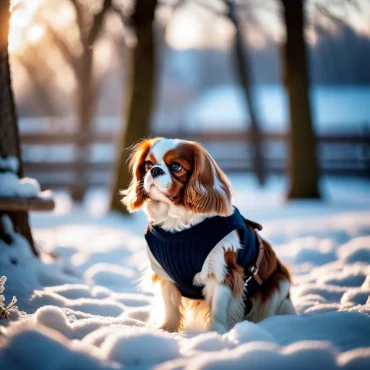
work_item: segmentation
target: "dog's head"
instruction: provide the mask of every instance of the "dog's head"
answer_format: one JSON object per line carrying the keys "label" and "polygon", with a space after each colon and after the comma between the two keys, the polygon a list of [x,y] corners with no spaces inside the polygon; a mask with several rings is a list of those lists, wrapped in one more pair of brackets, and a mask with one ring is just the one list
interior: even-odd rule
{"label": "dog's head", "polygon": [[229,182],[226,176],[206,150],[199,144],[195,142],[176,139],[155,138],[143,140],[134,146],[131,155],[129,165],[132,176],[132,180],[128,189],[122,192],[124,196],[123,201],[130,212],[138,211],[149,199],[184,206],[188,209],[198,214],[227,215],[232,214],[231,190]]}

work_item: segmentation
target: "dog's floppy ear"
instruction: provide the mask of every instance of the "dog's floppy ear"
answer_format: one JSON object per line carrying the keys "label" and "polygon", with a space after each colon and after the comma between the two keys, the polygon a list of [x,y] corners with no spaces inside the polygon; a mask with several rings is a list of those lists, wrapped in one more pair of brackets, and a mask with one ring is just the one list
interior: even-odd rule
{"label": "dog's floppy ear", "polygon": [[189,143],[193,148],[193,171],[189,179],[184,192],[184,205],[194,212],[201,214],[211,214],[227,216],[233,213],[231,188],[227,177],[207,151],[200,145],[196,143]]}
{"label": "dog's floppy ear", "polygon": [[133,146],[130,154],[129,161],[129,170],[132,175],[132,179],[128,188],[128,189],[121,191],[121,195],[123,195],[122,203],[125,205],[130,213],[134,212],[140,209],[148,197],[144,190],[145,160],[146,157],[154,143],[154,139],[143,139]]}

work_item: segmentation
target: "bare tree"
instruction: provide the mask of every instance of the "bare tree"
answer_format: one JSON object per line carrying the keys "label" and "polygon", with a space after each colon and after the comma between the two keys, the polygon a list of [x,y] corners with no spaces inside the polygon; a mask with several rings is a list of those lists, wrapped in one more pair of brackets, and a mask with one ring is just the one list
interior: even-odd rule
{"label": "bare tree", "polygon": [[249,113],[251,126],[250,135],[250,142],[253,149],[252,167],[260,185],[265,184],[265,169],[262,151],[262,140],[258,118],[254,93],[252,86],[252,70],[247,45],[243,42],[242,27],[239,22],[238,15],[237,6],[233,0],[224,0],[227,7],[227,16],[233,25],[235,30],[235,36],[233,42],[233,49],[238,79],[242,87]]}
{"label": "bare tree", "polygon": [[222,0],[225,6],[226,11],[217,10],[209,5],[211,3],[206,3],[202,0],[198,0],[198,4],[219,16],[225,17],[230,21],[233,26],[235,31],[235,35],[233,40],[232,49],[234,57],[236,77],[242,88],[246,106],[248,108],[250,119],[250,143],[253,151],[252,158],[252,167],[260,185],[265,184],[265,168],[262,150],[262,140],[255,99],[252,81],[252,70],[247,46],[243,39],[243,33],[242,26],[239,21],[240,3],[235,0]]}
{"label": "bare tree", "polygon": [[[81,60],[76,69],[76,76],[78,76],[78,85],[77,89],[79,126],[77,139],[78,159],[78,163],[88,163],[88,147],[91,131],[91,125],[94,108],[96,104],[97,91],[97,87],[93,82],[93,46],[102,28],[105,13],[112,6],[112,0],[104,0],[102,8],[98,13],[93,16],[90,29],[87,33],[84,33],[85,25],[83,19],[84,19],[81,7],[77,0],[70,0],[75,7],[77,18],[77,22],[79,26],[82,49]],[[72,191],[72,197],[77,200],[81,200],[84,196],[85,182],[85,173],[77,171],[78,178],[76,187]]]}
{"label": "bare tree", "polygon": [[319,173],[316,156],[316,138],[313,130],[309,97],[309,85],[307,59],[307,52],[304,37],[305,11],[305,0],[281,0],[283,11],[283,16],[286,32],[286,43],[284,49],[283,75],[289,99],[290,125],[290,189],[287,197],[291,199],[298,198],[320,198],[319,185]]}
{"label": "bare tree", "polygon": [[[78,130],[76,138],[77,158],[77,163],[82,164],[88,162],[88,147],[92,128],[91,126],[97,99],[99,82],[94,78],[93,69],[94,45],[100,34],[102,29],[105,15],[112,6],[112,0],[104,0],[101,8],[96,14],[91,14],[87,2],[81,2],[78,0],[68,0],[74,9],[75,13],[80,45],[82,50],[79,54],[75,54],[75,45],[71,43],[49,23],[46,24],[48,33],[54,43],[59,49],[68,65],[70,66],[77,83],[76,98],[76,107],[78,119]],[[74,200],[82,200],[86,186],[85,172],[77,170],[75,174],[76,180],[71,192]]]}
{"label": "bare tree", "polygon": [[[132,51],[131,57],[130,90],[131,94],[128,105],[126,116],[126,126],[121,135],[119,144],[120,152],[115,173],[115,178],[111,201],[111,209],[121,212],[126,212],[125,208],[122,206],[119,192],[128,186],[130,179],[126,163],[129,155],[128,148],[133,144],[148,134],[150,127],[156,90],[156,53],[154,23],[157,4],[157,0],[136,0],[135,9],[130,18],[130,24],[136,35],[136,43]],[[128,21],[123,18],[124,22]]]}

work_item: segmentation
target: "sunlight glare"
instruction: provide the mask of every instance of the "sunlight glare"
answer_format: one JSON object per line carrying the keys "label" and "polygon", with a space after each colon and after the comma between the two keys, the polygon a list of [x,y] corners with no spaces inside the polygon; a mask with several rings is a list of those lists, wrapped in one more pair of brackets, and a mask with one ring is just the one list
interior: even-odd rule
{"label": "sunlight glare", "polygon": [[30,27],[27,32],[27,38],[28,42],[32,44],[36,44],[43,36],[45,32],[44,28],[38,25],[34,25]]}
{"label": "sunlight glare", "polygon": [[219,49],[224,49],[228,47],[234,34],[234,30],[231,24],[225,17],[219,16],[215,16],[213,13],[205,11],[201,8],[189,7],[177,11],[169,23],[166,34],[166,40],[169,45],[175,49],[182,50],[193,48],[212,47]]}
{"label": "sunlight glare", "polygon": [[177,12],[174,17],[171,21],[168,27],[166,34],[166,39],[169,44],[176,49],[180,50],[184,50],[190,48],[196,48],[202,46],[202,25],[194,18],[184,12]]}
{"label": "sunlight glare", "polygon": [[114,66],[115,59],[113,57],[113,48],[112,44],[109,40],[105,39],[101,39],[96,43],[95,48],[94,63],[96,70],[97,75],[102,75],[110,66]]}
{"label": "sunlight glare", "polygon": [[14,11],[10,19],[10,30],[8,39],[9,43],[9,51],[12,52],[19,50],[22,47],[24,39],[23,35],[23,31],[29,24],[31,20],[28,14],[24,9],[20,9]]}
{"label": "sunlight glare", "polygon": [[308,43],[312,46],[313,46],[317,43],[318,37],[317,38],[317,33],[313,27],[312,27],[305,29],[305,37]]}
{"label": "sunlight glare", "polygon": [[8,40],[9,43],[8,48],[10,53],[12,53],[18,50],[22,47],[23,41],[23,33],[21,29],[14,28],[9,35]]}
{"label": "sunlight glare", "polygon": [[20,10],[15,10],[12,14],[10,20],[10,27],[23,28],[27,27],[30,23],[31,19],[28,13],[23,9],[18,9]]}
{"label": "sunlight glare", "polygon": [[23,49],[25,45],[25,41],[30,42],[30,40],[37,41],[36,38],[37,33],[36,29],[31,32],[30,39],[27,31],[30,27],[33,28],[32,24],[34,21],[34,15],[37,10],[41,4],[42,0],[25,1],[17,1],[13,0],[12,2],[11,0],[12,12],[10,20],[9,45],[9,52],[19,52]]}
{"label": "sunlight glare", "polygon": [[251,48],[258,49],[263,49],[266,45],[267,41],[266,39],[266,35],[258,29],[256,31],[253,27],[247,26],[243,28],[245,28],[247,32],[246,32],[244,36],[248,44],[249,45],[253,47]]}
{"label": "sunlight glare", "polygon": [[278,43],[282,42],[284,35],[283,25],[281,24],[280,17],[277,11],[271,10],[270,11],[263,9],[259,9],[261,10],[255,12],[256,19],[265,31],[268,36]]}

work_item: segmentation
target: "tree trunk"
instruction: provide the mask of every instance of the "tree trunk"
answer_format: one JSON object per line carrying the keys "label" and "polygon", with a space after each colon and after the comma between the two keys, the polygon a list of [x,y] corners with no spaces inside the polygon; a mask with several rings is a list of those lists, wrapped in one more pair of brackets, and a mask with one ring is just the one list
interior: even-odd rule
{"label": "tree trunk", "polygon": [[111,209],[125,213],[127,212],[121,202],[120,190],[126,189],[130,181],[130,175],[126,164],[129,154],[129,147],[142,138],[148,135],[150,128],[153,106],[155,100],[156,80],[156,59],[155,50],[154,17],[157,0],[136,0],[136,8],[132,18],[132,23],[136,33],[137,42],[132,51],[131,60],[130,90],[131,94],[128,109],[126,123],[126,130],[122,134],[120,141],[120,145],[119,156],[115,173],[115,179],[111,201]]}
{"label": "tree trunk", "polygon": [[[21,152],[16,109],[11,84],[11,77],[8,52],[8,40],[10,12],[9,8],[10,6],[10,1],[1,1],[0,4],[0,133],[0,157],[13,156],[18,158],[19,165],[18,172],[18,177],[23,177],[23,171],[21,157]],[[28,240],[35,255],[37,255],[28,221],[28,212],[6,212],[12,221],[15,230],[24,236]]]}
{"label": "tree trunk", "polygon": [[262,139],[257,116],[257,112],[251,80],[251,69],[248,52],[244,44],[240,26],[236,10],[236,6],[234,2],[230,0],[225,2],[227,6],[227,14],[234,27],[235,35],[233,42],[233,49],[238,79],[242,87],[244,94],[250,117],[251,126],[250,131],[250,142],[253,154],[252,161],[252,167],[260,185],[264,185],[265,181],[265,169],[262,151]]}
{"label": "tree trunk", "polygon": [[[17,117],[11,84],[11,78],[8,51],[8,40],[9,30],[10,10],[9,12],[10,1],[1,1],[0,4],[0,81],[0,111],[1,129],[2,127],[0,138],[0,156],[6,156],[11,155],[20,158],[21,154],[19,139],[19,135],[17,123]],[[18,174],[21,178],[23,175],[23,170],[20,163]]]}
{"label": "tree trunk", "polygon": [[[94,82],[93,75],[93,71],[94,45],[101,31],[105,15],[112,5],[112,0],[104,0],[102,8],[99,13],[94,15],[89,31],[86,35],[85,25],[81,22],[80,27],[81,39],[83,51],[78,68],[77,106],[78,124],[78,132],[76,138],[77,162],[77,168],[75,172],[75,183],[71,191],[72,199],[79,201],[83,199],[88,184],[86,172],[81,170],[89,161],[89,147],[92,131],[92,123],[97,97],[97,86]],[[76,16],[81,11],[77,4],[78,3],[74,3],[76,8]]]}
{"label": "tree trunk", "polygon": [[290,113],[290,190],[288,196],[289,199],[300,198],[320,198],[319,187],[318,189],[319,176],[316,155],[316,140],[312,125],[309,97],[309,86],[306,47],[304,37],[304,0],[282,0],[286,33],[285,58],[283,65],[285,83],[289,99]]}
{"label": "tree trunk", "polygon": [[71,195],[74,201],[80,201],[83,199],[87,185],[86,172],[81,170],[81,164],[87,164],[89,161],[89,145],[92,128],[91,127],[93,115],[93,108],[96,102],[95,95],[92,84],[93,52],[92,46],[90,47],[86,42],[83,46],[83,55],[81,59],[81,64],[77,89],[77,106],[78,126],[77,137],[76,135],[77,167],[75,173],[75,182],[71,190]]}

